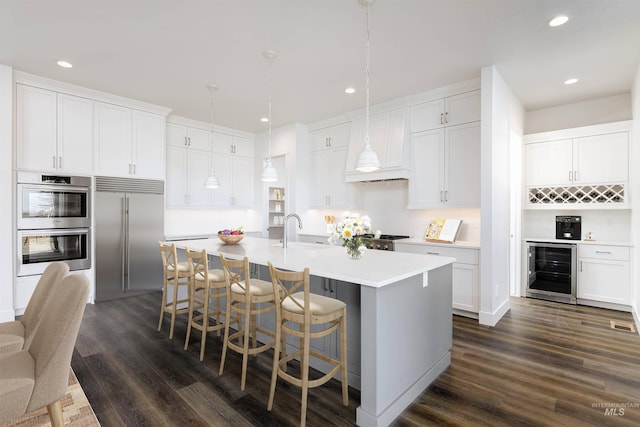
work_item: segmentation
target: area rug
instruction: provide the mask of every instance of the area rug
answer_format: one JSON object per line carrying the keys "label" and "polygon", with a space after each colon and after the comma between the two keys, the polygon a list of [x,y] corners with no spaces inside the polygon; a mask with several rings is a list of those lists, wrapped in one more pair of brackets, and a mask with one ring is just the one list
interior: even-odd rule
{"label": "area rug", "polygon": [[[62,400],[63,411],[65,426],[82,427],[92,427],[100,425],[74,373],[70,369],[68,392]],[[22,417],[5,424],[1,424],[0,427],[32,427],[51,426],[50,420],[46,407],[26,414]]]}

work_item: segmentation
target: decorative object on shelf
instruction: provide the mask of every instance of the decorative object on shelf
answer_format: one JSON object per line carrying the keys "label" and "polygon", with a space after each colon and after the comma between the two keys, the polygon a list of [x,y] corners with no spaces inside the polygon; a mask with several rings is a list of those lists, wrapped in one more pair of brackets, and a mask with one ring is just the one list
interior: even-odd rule
{"label": "decorative object on shelf", "polygon": [[357,214],[353,213],[347,213],[342,221],[336,224],[331,235],[328,240],[330,244],[334,245],[340,243],[342,244],[350,258],[355,260],[360,258],[366,249],[366,245],[364,241],[364,234],[371,234],[371,219],[366,215],[361,217]]}
{"label": "decorative object on shelf", "polygon": [[271,50],[267,50],[263,52],[263,56],[268,60],[269,66],[268,93],[268,157],[264,167],[261,179],[264,182],[274,182],[278,181],[277,169],[272,165],[271,156],[272,122],[272,72],[271,70],[272,62],[277,56],[276,52]]}
{"label": "decorative object on shelf", "polygon": [[370,131],[369,133],[370,124],[369,103],[370,105],[369,85],[370,75],[369,77],[370,57],[370,41],[369,18],[369,7],[375,0],[359,0],[360,3],[366,7],[366,57],[365,80],[365,95],[366,99],[365,104],[365,136],[364,147],[358,158],[355,167],[356,170],[362,172],[371,172],[380,169],[380,162],[377,155],[370,146]]}
{"label": "decorative object on shelf", "polygon": [[461,225],[462,220],[454,219],[445,219],[439,218],[437,219],[432,219],[428,225],[425,234],[425,240],[428,241],[444,243],[452,243],[455,241]]}
{"label": "decorative object on shelf", "polygon": [[220,240],[226,244],[233,245],[239,243],[244,237],[244,232],[241,225],[240,227],[232,229],[226,229],[218,231],[217,235]]}
{"label": "decorative object on shelf", "polygon": [[205,187],[211,189],[215,189],[220,188],[220,184],[219,180],[215,174],[214,169],[214,165],[212,156],[213,148],[214,126],[214,93],[218,88],[215,84],[210,84],[206,87],[208,87],[210,94],[210,105],[211,127],[211,137],[212,139],[210,145],[210,155],[211,171],[205,182]]}

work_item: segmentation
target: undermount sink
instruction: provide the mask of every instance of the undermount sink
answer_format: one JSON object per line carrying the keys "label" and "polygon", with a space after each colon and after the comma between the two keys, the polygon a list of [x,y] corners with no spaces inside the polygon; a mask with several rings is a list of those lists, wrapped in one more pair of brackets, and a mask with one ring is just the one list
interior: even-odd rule
{"label": "undermount sink", "polygon": [[[332,245],[318,243],[296,242],[287,242],[287,249],[299,249],[314,250],[330,248]],[[282,242],[272,245],[276,247],[282,248],[283,246]]]}

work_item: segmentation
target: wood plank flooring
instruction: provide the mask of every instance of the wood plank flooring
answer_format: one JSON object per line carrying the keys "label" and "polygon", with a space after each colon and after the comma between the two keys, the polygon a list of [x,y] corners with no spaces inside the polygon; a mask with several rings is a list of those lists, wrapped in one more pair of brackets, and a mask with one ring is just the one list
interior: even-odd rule
{"label": "wood plank flooring", "polygon": [[[511,301],[511,311],[493,328],[481,326],[474,320],[454,316],[452,364],[392,425],[397,426],[456,425],[464,426],[563,425],[640,425],[640,339],[636,333],[611,329],[610,320],[633,321],[629,313],[518,298]],[[193,332],[188,351],[183,350],[187,316],[178,316],[174,339],[168,340],[169,316],[165,316],[162,332],[156,331],[161,295],[158,292],[87,306],[72,361],[72,366],[102,426],[140,425],[161,426],[185,425],[204,426],[291,426],[299,424],[300,389],[278,381],[273,412],[266,412],[272,353],[268,352],[250,359],[246,391],[239,391],[241,358],[233,352],[229,352],[223,376],[218,376],[222,340],[211,333],[208,338],[204,362],[199,361],[200,333]],[[355,409],[359,403],[359,391],[350,390],[350,406],[342,407],[339,382],[334,381],[310,391],[307,423],[311,426],[346,426],[355,424]]]}

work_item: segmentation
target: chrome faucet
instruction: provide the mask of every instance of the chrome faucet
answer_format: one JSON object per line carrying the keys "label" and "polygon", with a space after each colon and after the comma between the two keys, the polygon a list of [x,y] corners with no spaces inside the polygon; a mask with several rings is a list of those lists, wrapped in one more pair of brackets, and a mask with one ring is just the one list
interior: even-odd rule
{"label": "chrome faucet", "polygon": [[296,218],[298,222],[299,229],[302,229],[302,223],[301,219],[297,214],[293,213],[291,213],[284,218],[283,237],[283,248],[287,248],[287,244],[288,240],[287,235],[287,223],[290,218]]}

